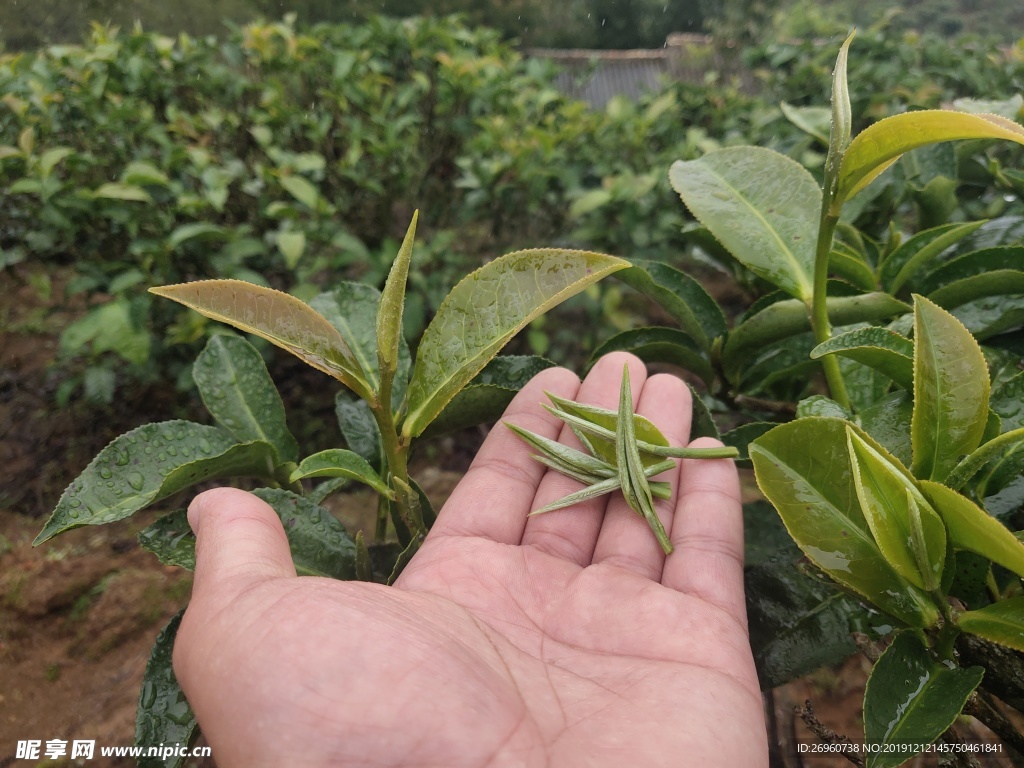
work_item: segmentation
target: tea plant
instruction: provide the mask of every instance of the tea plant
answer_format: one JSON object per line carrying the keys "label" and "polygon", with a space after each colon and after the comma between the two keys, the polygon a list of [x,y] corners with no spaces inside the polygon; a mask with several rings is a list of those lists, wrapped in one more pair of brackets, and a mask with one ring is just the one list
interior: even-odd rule
{"label": "tea plant", "polygon": [[[987,245],[1000,233],[1019,232],[1019,220],[941,225],[878,250],[851,227],[840,228],[842,209],[907,152],[932,143],[954,140],[1005,140],[1024,145],[1024,127],[1000,115],[931,110],[895,115],[854,134],[846,77],[848,39],[835,68],[829,145],[822,188],[797,162],[755,146],[726,148],[671,167],[671,181],[688,207],[733,259],[779,290],[754,304],[732,330],[708,340],[680,300],[682,293],[646,288],[680,316],[681,328],[625,332],[604,345],[678,361],[710,382],[717,396],[755,411],[760,404],[743,392],[790,396],[806,394],[813,366],[822,367],[830,396],[812,395],[796,404],[796,420],[785,424],[751,423],[725,436],[726,441],[748,449],[759,485],[812,568],[841,587],[839,595],[783,570],[792,562],[784,547],[768,557],[756,552],[747,583],[752,635],[763,684],[771,685],[852,651],[851,628],[870,646],[896,631],[871,673],[864,701],[865,739],[879,751],[866,756],[868,766],[899,765],[945,733],[962,710],[978,717],[1017,749],[1024,740],[988,702],[993,693],[1019,708],[1022,696],[1019,658],[996,650],[1000,646],[1024,652],[1024,545],[1005,524],[1024,502],[1019,483],[1024,432],[1019,415],[1019,345],[1022,247]],[[975,248],[947,260],[949,248],[974,237]],[[694,296],[697,288],[680,273],[664,273]]]}

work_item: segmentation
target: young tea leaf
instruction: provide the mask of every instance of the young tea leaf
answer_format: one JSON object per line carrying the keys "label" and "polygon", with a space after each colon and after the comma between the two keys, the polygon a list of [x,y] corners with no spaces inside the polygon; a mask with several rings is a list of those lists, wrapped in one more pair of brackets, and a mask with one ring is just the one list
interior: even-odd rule
{"label": "young tea leaf", "polygon": [[388,386],[397,369],[402,331],[402,320],[407,281],[418,217],[418,210],[414,215],[396,259],[392,266],[383,291],[376,317],[376,337],[379,368],[382,379],[386,380]]}
{"label": "young tea leaf", "polygon": [[1024,653],[1024,596],[1000,601],[981,609],[962,613],[957,619],[957,625],[963,630]]}
{"label": "young tea leaf", "polygon": [[871,326],[839,334],[814,348],[811,353],[811,358],[818,359],[828,354],[836,354],[854,360],[877,370],[894,381],[899,386],[909,391],[913,389],[913,344],[909,339],[887,329],[875,326]]}
{"label": "young tea leaf", "polygon": [[237,336],[221,334],[211,337],[193,366],[193,377],[205,406],[217,422],[240,442],[264,441],[272,444],[277,451],[280,463],[298,461],[298,445],[286,425],[284,405],[259,352],[246,340]]}
{"label": "young tea leaf", "polygon": [[513,336],[535,318],[608,274],[630,266],[625,260],[589,252],[547,249],[513,253],[495,260],[463,279],[443,301],[435,317],[423,334],[409,387],[408,414],[402,426],[403,434],[410,438],[420,435],[452,399],[497,353]]}
{"label": "young tea leaf", "polygon": [[285,293],[236,280],[208,280],[149,289],[153,293],[178,302],[204,315],[261,337],[290,352],[313,367],[338,379],[362,397],[369,400],[373,396],[353,351],[334,326],[307,304]]}
{"label": "young tea leaf", "polygon": [[393,498],[393,492],[364,458],[352,451],[340,449],[328,449],[305,458],[291,474],[289,479],[291,483],[305,478],[322,477],[346,477],[366,484],[387,497]]}
{"label": "young tea leaf", "polygon": [[137,538],[141,547],[154,554],[162,564],[184,568],[193,572],[195,568],[195,538],[187,518],[187,510],[181,509],[159,518],[151,525],[139,532]]}
{"label": "young tea leaf", "polygon": [[867,682],[864,701],[865,740],[877,749],[869,755],[866,765],[870,768],[893,768],[904,762],[940,736],[954,721],[961,711],[968,697],[980,683],[984,673],[982,667],[950,668],[933,660],[915,632],[906,631],[897,634],[893,642],[877,661]]}
{"label": "young tea leaf", "polygon": [[919,478],[943,481],[959,461],[960,457],[972,453],[979,445],[984,432],[988,413],[989,377],[983,353],[975,340],[957,319],[927,299],[915,295],[914,409],[912,421],[913,473]]}

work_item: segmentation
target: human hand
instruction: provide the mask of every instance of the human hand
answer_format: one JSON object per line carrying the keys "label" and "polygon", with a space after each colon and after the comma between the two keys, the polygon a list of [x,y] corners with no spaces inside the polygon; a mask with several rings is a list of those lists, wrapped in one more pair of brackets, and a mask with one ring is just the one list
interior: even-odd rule
{"label": "human hand", "polygon": [[[528,513],[580,486],[530,459],[530,449],[499,422],[395,587],[296,576],[283,530],[273,510],[251,495],[228,488],[198,496],[188,513],[198,541],[193,598],[181,624],[174,653],[175,671],[221,766],[604,766],[767,766],[767,747],[762,705],[747,634],[742,577],[743,534],[737,475],[732,462],[688,460],[659,478],[672,480],[673,498],[655,505],[676,550],[666,558],[646,523],[616,494],[530,519]],[[637,412],[655,421],[674,446],[687,444],[691,406],[687,386],[670,375],[647,376],[641,361],[618,352],[601,360],[582,383],[564,368],[543,371],[516,396],[503,418],[537,433],[575,445],[572,433],[541,407],[545,391],[615,409],[623,364],[628,360]]]}

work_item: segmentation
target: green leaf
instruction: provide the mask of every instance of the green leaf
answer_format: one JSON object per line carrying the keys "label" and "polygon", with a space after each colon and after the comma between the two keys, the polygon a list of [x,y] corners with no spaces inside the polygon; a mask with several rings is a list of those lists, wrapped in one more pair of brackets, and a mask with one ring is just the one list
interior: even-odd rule
{"label": "green leaf", "polygon": [[950,668],[933,660],[917,635],[912,632],[900,632],[875,664],[866,686],[864,702],[865,742],[880,749],[867,756],[867,768],[885,768],[901,765],[936,739],[951,726],[961,711],[968,697],[981,682],[984,672],[982,667]]}
{"label": "green leaf", "polygon": [[838,192],[832,209],[837,213],[843,201],[855,195],[877,177],[903,154],[915,148],[938,142],[969,139],[1004,139],[1024,145],[1024,127],[997,115],[975,115],[945,110],[926,110],[904,113],[881,120],[863,131],[853,139],[843,159]]}
{"label": "green leaf", "polygon": [[[911,484],[905,470],[894,465],[895,459],[875,449],[848,427],[847,436],[855,486],[863,515],[883,556],[902,577],[925,591],[934,591],[940,582],[946,553],[946,535],[942,520]],[[920,542],[915,541],[914,530],[923,532]],[[911,517],[916,517],[920,524],[916,526]]]}
{"label": "green leaf", "polygon": [[150,163],[139,161],[133,161],[128,164],[122,174],[121,181],[129,185],[166,187],[170,185],[170,180],[166,173]]}
{"label": "green leaf", "polygon": [[379,369],[383,378],[390,384],[398,367],[400,343],[403,339],[402,330],[402,320],[407,281],[419,212],[415,212],[397,257],[391,268],[380,300],[376,318],[376,341]]}
{"label": "green leaf", "polygon": [[318,190],[314,184],[304,177],[295,175],[288,175],[280,178],[281,186],[298,201],[309,208],[315,211],[319,209],[321,201],[321,197]]}
{"label": "green leaf", "polygon": [[289,479],[292,483],[305,478],[320,477],[346,477],[366,484],[390,498],[394,495],[391,490],[367,461],[356,452],[340,449],[328,449],[305,458],[291,474]]}
{"label": "green leaf", "polygon": [[1024,544],[1006,527],[967,498],[939,483],[923,480],[919,482],[922,492],[944,521],[950,545],[958,549],[965,549],[981,555],[1024,577]]}
{"label": "green leaf", "polygon": [[70,147],[56,147],[46,151],[40,158],[39,163],[40,171],[44,177],[50,176],[54,168],[62,161],[76,152]]}
{"label": "green leaf", "polygon": [[864,291],[874,291],[878,287],[874,271],[864,258],[863,254],[840,242],[834,244],[829,260],[829,266],[830,272],[847,281]]}
{"label": "green leaf", "polygon": [[699,376],[705,383],[710,384],[714,378],[714,372],[706,355],[692,338],[684,332],[673,328],[658,327],[634,328],[621,332],[604,341],[593,351],[588,362],[588,366],[592,365],[605,355],[613,351],[623,350],[634,354],[646,363],[665,363],[676,366]]}
{"label": "green leaf", "polygon": [[[184,609],[174,616],[159,634],[153,647],[144,672],[136,716],[135,735],[135,745],[146,748],[159,747],[165,744],[192,745],[200,733],[196,717],[175,676],[172,661],[172,652]],[[165,758],[143,757],[138,760],[139,768],[178,768],[185,764],[185,757],[174,756]]]}
{"label": "green leaf", "polygon": [[740,452],[736,462],[743,462],[740,466],[749,466],[750,459],[748,451],[750,443],[776,427],[777,423],[767,422],[752,422],[728,431],[721,436],[721,441],[727,446],[735,448]]}
{"label": "green leaf", "polygon": [[784,117],[798,128],[814,138],[827,148],[829,142],[829,132],[832,119],[831,109],[825,107],[793,106],[784,101],[779,104]]}
{"label": "green leaf", "polygon": [[938,288],[929,295],[929,299],[952,313],[976,337],[981,340],[1002,332],[1019,327],[1024,323],[1024,270],[1000,269],[955,281]]}
{"label": "green leaf", "polygon": [[817,229],[821,192],[810,173],[794,160],[768,149],[744,146],[718,150],[696,160],[675,162],[670,169],[670,181],[691,212],[735,258],[756,274],[798,299],[808,301],[813,293],[814,233]]}
{"label": "green leaf", "polygon": [[285,232],[279,232],[276,239],[277,246],[283,257],[286,267],[292,270],[296,269],[305,251],[306,245],[306,236],[304,232],[298,231],[287,231]]}
{"label": "green leaf", "polygon": [[348,447],[363,458],[378,471],[382,468],[383,453],[379,428],[368,405],[365,400],[354,399],[346,392],[342,391],[336,396],[335,411],[340,430]]}
{"label": "green leaf", "polygon": [[195,537],[187,518],[187,510],[181,509],[159,518],[151,525],[139,532],[137,538],[142,548],[156,555],[160,562],[165,565],[181,567],[191,571],[195,570]]}
{"label": "green leaf", "polygon": [[1024,597],[1017,597],[998,602],[981,609],[962,613],[957,619],[958,626],[964,631],[1020,651],[1024,652]]}
{"label": "green leaf", "polygon": [[[1024,429],[1017,429],[1007,433],[999,434],[998,425],[994,426],[990,423],[989,428],[996,432],[995,436],[988,439],[975,451],[961,460],[946,478],[945,484],[955,490],[959,490],[986,465],[990,468],[988,480],[992,473],[1011,466],[1015,469],[1018,463],[1015,459],[1021,455],[1024,447]],[[990,415],[998,423],[999,417],[990,411]],[[1019,474],[1019,469],[1013,473]]]}
{"label": "green leaf", "polygon": [[927,273],[919,282],[921,293],[928,295],[946,286],[965,279],[992,272],[1004,270],[1019,271],[1024,264],[1024,246],[1003,246],[983,249],[962,255],[945,262]]}
{"label": "green leaf", "polygon": [[273,445],[277,451],[279,463],[298,461],[298,445],[287,427],[284,406],[260,354],[249,342],[238,336],[221,334],[211,337],[194,364],[193,377],[205,406],[217,422],[240,442],[264,441]]}
{"label": "green leaf", "polygon": [[403,434],[409,437],[419,436],[452,399],[512,337],[533,319],[612,272],[628,267],[627,261],[589,252],[548,249],[516,252],[497,259],[464,278],[443,301],[436,315],[424,333],[418,350],[408,394],[408,414],[403,424]]}
{"label": "green leaf", "polygon": [[432,437],[478,425],[497,421],[511,402],[517,392],[535,375],[541,371],[554,366],[552,362],[537,356],[497,356],[476,377],[459,392],[423,433],[422,437]]}
{"label": "green leaf", "polygon": [[964,455],[969,454],[977,448],[983,435],[988,414],[989,382],[987,367],[980,347],[963,325],[954,317],[923,297],[915,296],[915,338],[914,409],[912,422],[913,472],[916,477],[942,481]]}
{"label": "green leaf", "polygon": [[[600,432],[591,429],[586,432],[590,446],[595,454],[610,465],[616,465],[617,459],[614,436],[618,427],[618,412],[587,404],[571,401],[546,392],[555,407],[552,412],[567,422],[571,427],[575,425],[582,428],[592,425],[598,428]],[[652,445],[668,447],[670,442],[653,423],[641,415],[633,413],[633,433],[637,439]],[[644,459],[647,465],[658,462],[659,458],[651,456]],[[567,414],[575,420],[566,420],[561,414]]]}
{"label": "green leaf", "polygon": [[883,286],[892,293],[897,293],[901,287],[923,270],[944,251],[981,227],[985,221],[947,224],[920,232],[899,245],[883,262],[880,269],[880,278]]}
{"label": "green leaf", "polygon": [[264,488],[255,490],[253,494],[269,504],[280,517],[289,542],[293,560],[299,575],[318,576],[344,580],[356,579],[356,555],[355,544],[339,521],[327,510],[298,495],[285,490]]}
{"label": "green leaf", "polygon": [[183,421],[167,421],[143,426],[122,435],[101,451],[62,495],[51,517],[35,541],[37,545],[60,533],[79,526],[104,524],[125,518],[159,500],[201,481],[213,478],[239,476],[269,477],[273,468],[275,453],[271,444],[259,442],[238,444],[226,430]]}
{"label": "green leaf", "polygon": [[806,418],[780,426],[750,444],[749,449],[759,487],[779,512],[790,534],[807,556],[835,580],[864,596],[884,611],[912,626],[925,627],[934,625],[938,618],[937,610],[927,595],[901,576],[889,565],[876,544],[859,505],[846,438],[847,422],[829,418]]}
{"label": "green leaf", "polygon": [[1024,427],[1024,372],[1020,372],[996,387],[991,393],[990,404],[991,409],[1001,418],[1003,429],[1008,431]]}
{"label": "green leaf", "polygon": [[102,185],[92,192],[94,198],[117,200],[129,202],[153,203],[152,198],[146,190],[137,186],[113,182],[109,182]]}
{"label": "green leaf", "polygon": [[609,478],[615,475],[615,468],[610,464],[592,455],[550,439],[533,433],[509,422],[504,424],[525,442],[540,452],[542,456],[535,456],[539,461],[542,457],[549,459],[552,463],[544,462],[549,466],[585,484],[592,484]]}
{"label": "green leaf", "polygon": [[685,273],[666,264],[659,262],[633,259],[631,267],[616,273],[616,278],[638,291],[652,298],[680,325],[681,329],[698,342],[706,352],[714,339],[726,335],[726,322],[721,309],[700,283]]}
{"label": "green leaf", "polygon": [[800,401],[797,406],[796,415],[798,419],[815,416],[827,418],[837,418],[847,420],[852,420],[852,414],[838,403],[830,398],[820,395],[813,395]]}
{"label": "green leaf", "polygon": [[170,251],[174,251],[184,243],[191,240],[208,241],[220,241],[226,239],[228,234],[225,228],[217,225],[204,222],[196,222],[179,226],[173,230],[167,240],[166,246]]}
{"label": "green leaf", "polygon": [[858,329],[837,335],[814,348],[811,353],[812,359],[818,359],[828,354],[836,354],[856,361],[877,370],[890,378],[899,386],[910,391],[913,387],[913,343],[908,339],[892,331],[875,326]]}
{"label": "green leaf", "polygon": [[908,391],[898,390],[877,401],[875,405],[863,410],[859,413],[857,422],[861,428],[890,453],[904,466],[910,465],[912,458],[912,451],[910,435],[913,409],[912,397]]}
{"label": "green leaf", "polygon": [[[793,299],[776,302],[746,319],[730,333],[722,353],[723,366],[730,378],[735,377],[749,360],[750,356],[771,343],[810,330],[811,326],[806,303]],[[855,296],[831,297],[826,302],[830,322],[835,327],[861,322],[876,322],[909,311],[910,307],[886,293],[870,293]]]}
{"label": "green leaf", "polygon": [[311,366],[338,379],[364,399],[371,400],[373,396],[355,353],[336,328],[307,304],[285,293],[235,280],[210,280],[153,288],[149,291],[178,302],[202,314],[263,338],[295,355]]}
{"label": "green leaf", "polygon": [[847,76],[848,51],[856,31],[853,31],[846,39],[841,47],[833,73],[831,108],[831,128],[825,167],[825,176],[826,200],[831,200],[838,188],[841,165],[845,154],[850,144],[852,129],[852,113]]}

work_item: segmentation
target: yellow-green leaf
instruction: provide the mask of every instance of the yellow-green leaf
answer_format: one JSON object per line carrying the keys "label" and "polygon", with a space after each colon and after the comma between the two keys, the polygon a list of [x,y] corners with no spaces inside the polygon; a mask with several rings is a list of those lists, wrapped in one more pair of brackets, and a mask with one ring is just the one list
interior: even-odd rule
{"label": "yellow-green leaf", "polygon": [[913,457],[912,469],[915,477],[943,481],[962,457],[971,453],[980,445],[987,419],[990,383],[985,359],[980,347],[970,333],[956,318],[927,299],[915,295],[914,370],[914,407],[911,430]]}
{"label": "yellow-green leaf", "polygon": [[607,275],[631,265],[625,260],[590,252],[556,249],[539,249],[508,254],[486,265],[460,281],[442,303],[435,317],[424,333],[417,354],[408,392],[408,414],[402,426],[405,436],[418,436],[456,395],[498,352],[519,331],[533,319]]}
{"label": "yellow-green leaf", "polygon": [[282,292],[240,281],[223,279],[202,281],[152,288],[150,292],[178,302],[206,316],[259,336],[292,353],[313,367],[337,378],[366,400],[371,400],[372,396],[354,354],[337,329],[325,318],[299,299]]}
{"label": "yellow-green leaf", "polygon": [[963,631],[983,637],[1024,653],[1024,596],[998,602],[981,609],[962,613],[957,619],[957,624]]}
{"label": "yellow-green leaf", "polygon": [[853,139],[843,158],[837,195],[833,205],[833,212],[837,212],[842,202],[858,193],[905,153],[916,148],[939,142],[970,139],[1004,139],[1024,145],[1024,127],[1001,116],[973,114],[944,110],[926,110],[900,114],[884,119],[864,130]]}
{"label": "yellow-green leaf", "polygon": [[402,319],[407,281],[418,217],[418,210],[414,215],[396,259],[389,273],[380,301],[376,321],[377,349],[379,368],[382,379],[389,385],[397,368],[398,362],[400,341],[402,337]]}

